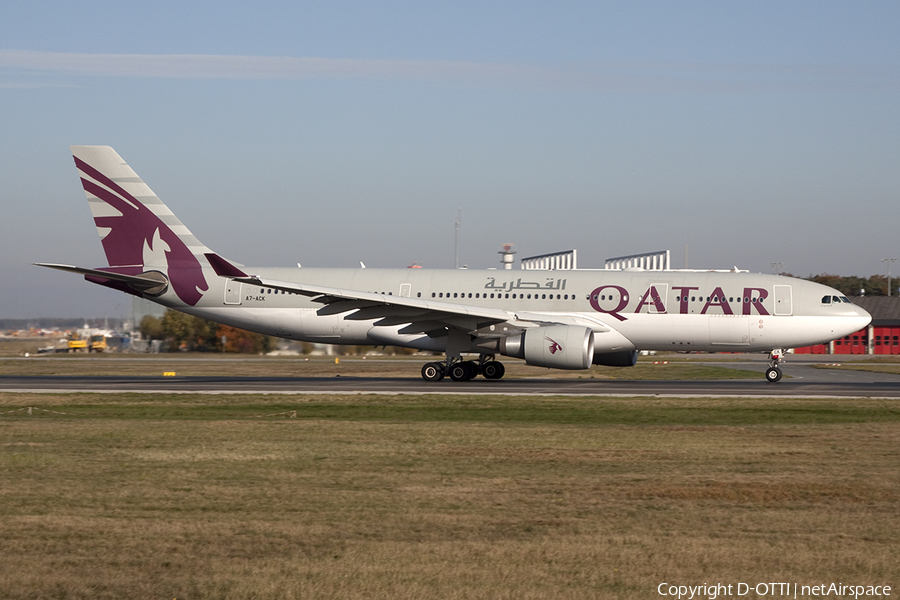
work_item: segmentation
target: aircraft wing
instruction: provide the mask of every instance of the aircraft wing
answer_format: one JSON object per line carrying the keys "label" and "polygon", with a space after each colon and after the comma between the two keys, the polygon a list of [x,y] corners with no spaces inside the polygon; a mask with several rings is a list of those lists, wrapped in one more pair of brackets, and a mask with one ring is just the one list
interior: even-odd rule
{"label": "aircraft wing", "polygon": [[217,274],[239,282],[303,295],[324,306],[316,312],[320,315],[332,315],[353,312],[344,318],[352,320],[376,320],[375,326],[393,326],[407,324],[400,333],[425,333],[436,332],[449,326],[471,332],[495,324],[515,320],[515,314],[505,310],[397,296],[270,279],[248,274],[233,264],[214,253],[206,253],[206,257]]}
{"label": "aircraft wing", "polygon": [[505,310],[397,296],[275,280],[253,276],[241,277],[232,277],[235,281],[307,296],[324,305],[318,312],[322,316],[356,311],[346,317],[351,320],[362,320],[377,319],[375,326],[409,324],[401,333],[425,333],[448,326],[460,328],[471,332],[490,325],[516,320],[516,314]]}
{"label": "aircraft wing", "polygon": [[304,295],[325,306],[317,311],[319,315],[331,315],[356,311],[344,318],[351,320],[376,320],[374,326],[391,326],[407,324],[399,333],[429,333],[450,326],[484,337],[501,337],[504,333],[495,333],[482,329],[500,323],[509,323],[519,328],[562,324],[588,326],[596,333],[610,332],[611,328],[598,320],[580,315],[570,315],[513,311],[470,305],[404,297],[275,280],[253,276],[233,277],[235,281]]}
{"label": "aircraft wing", "polygon": [[325,305],[316,312],[322,316],[353,312],[344,318],[351,320],[375,320],[374,326],[386,326],[407,325],[398,331],[404,334],[440,332],[446,327],[453,327],[484,337],[499,337],[505,334],[483,329],[501,323],[510,323],[520,328],[558,324],[576,324],[590,327],[597,333],[611,330],[600,321],[569,315],[545,313],[518,312],[471,305],[381,294],[309,284],[276,280],[247,274],[239,268],[214,253],[207,253],[206,257],[217,274],[239,282],[309,296],[313,301]]}

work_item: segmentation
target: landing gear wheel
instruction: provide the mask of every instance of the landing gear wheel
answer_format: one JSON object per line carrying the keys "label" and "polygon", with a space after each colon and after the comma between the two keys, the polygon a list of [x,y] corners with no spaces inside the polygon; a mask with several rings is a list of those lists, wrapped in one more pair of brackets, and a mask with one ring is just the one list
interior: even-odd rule
{"label": "landing gear wheel", "polygon": [[777,382],[781,380],[783,375],[781,370],[777,367],[771,367],[767,369],[765,375],[768,382],[773,383]]}
{"label": "landing gear wheel", "polygon": [[443,365],[436,362],[432,362],[424,365],[421,372],[423,378],[427,381],[441,381],[444,377]]}
{"label": "landing gear wheel", "polygon": [[502,378],[505,373],[505,367],[500,361],[488,361],[483,364],[482,369],[482,373],[485,379],[492,380],[497,380]]}
{"label": "landing gear wheel", "polygon": [[466,361],[462,362],[458,362],[450,367],[449,375],[453,381],[468,381],[477,375],[477,366],[471,362]]}

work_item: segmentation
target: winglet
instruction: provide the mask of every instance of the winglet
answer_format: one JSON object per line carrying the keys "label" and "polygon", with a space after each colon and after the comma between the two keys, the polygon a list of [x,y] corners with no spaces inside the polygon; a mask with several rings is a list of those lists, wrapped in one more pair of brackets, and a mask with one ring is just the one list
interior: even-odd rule
{"label": "winglet", "polygon": [[206,253],[205,256],[217,275],[225,277],[248,277],[250,276],[228,261],[214,253]]}

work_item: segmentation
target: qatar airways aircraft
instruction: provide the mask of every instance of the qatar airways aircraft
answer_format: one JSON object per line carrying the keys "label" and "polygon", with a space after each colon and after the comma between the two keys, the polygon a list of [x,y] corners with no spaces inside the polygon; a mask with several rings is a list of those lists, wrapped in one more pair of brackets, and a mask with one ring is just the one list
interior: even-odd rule
{"label": "qatar airways aircraft", "polygon": [[284,268],[247,267],[228,261],[202,244],[111,147],[103,146],[71,146],[75,162],[109,265],[92,269],[40,262],[42,266],[83,274],[88,281],[154,301],[169,308],[236,327],[283,338],[320,343],[390,345],[444,353],[447,359],[422,366],[423,379],[465,381],[480,374],[487,379],[501,379],[505,370],[497,355],[521,358],[531,365],[563,369],[588,369],[591,365],[634,366],[638,351],[771,352],[766,379],[779,382],[784,349],[827,342],[859,330],[871,321],[870,315],[834,289],[812,282],[780,276],[721,271],[567,270],[548,271],[392,269]]}

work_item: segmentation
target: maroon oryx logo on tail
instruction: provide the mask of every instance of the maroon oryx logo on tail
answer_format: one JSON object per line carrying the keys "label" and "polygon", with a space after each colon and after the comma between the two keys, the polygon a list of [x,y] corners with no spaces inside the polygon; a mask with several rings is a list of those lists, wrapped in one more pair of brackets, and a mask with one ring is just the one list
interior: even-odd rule
{"label": "maroon oryx logo on tail", "polygon": [[550,337],[545,336],[545,340],[550,342],[549,350],[553,355],[558,351],[562,351],[563,349],[561,345]]}
{"label": "maroon oryx logo on tail", "polygon": [[199,261],[178,236],[152,211],[104,174],[77,157],[73,157],[77,167],[83,174],[93,179],[81,178],[85,191],[105,202],[121,215],[95,217],[95,224],[100,229],[109,229],[108,233],[101,239],[110,267],[125,267],[134,268],[136,274],[143,270],[145,251],[151,255],[164,251],[165,261],[168,266],[167,275],[176,294],[186,304],[193,306],[201,299],[203,292],[209,289]]}

